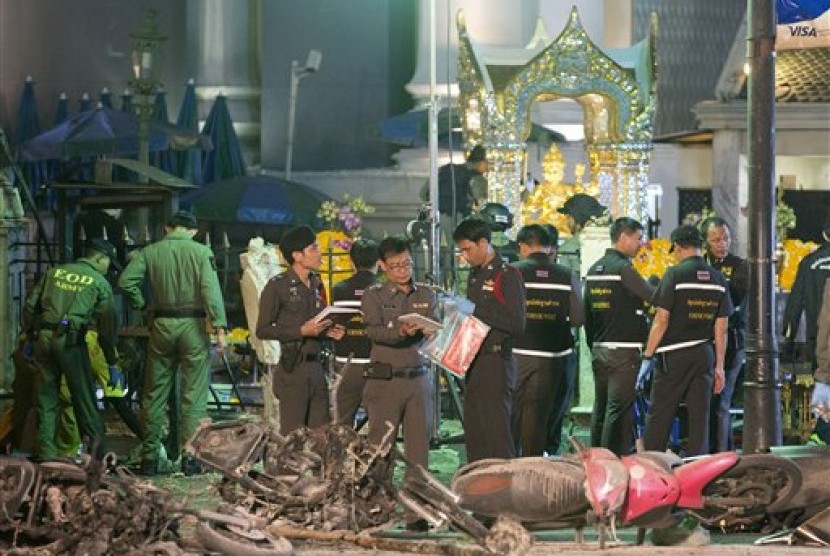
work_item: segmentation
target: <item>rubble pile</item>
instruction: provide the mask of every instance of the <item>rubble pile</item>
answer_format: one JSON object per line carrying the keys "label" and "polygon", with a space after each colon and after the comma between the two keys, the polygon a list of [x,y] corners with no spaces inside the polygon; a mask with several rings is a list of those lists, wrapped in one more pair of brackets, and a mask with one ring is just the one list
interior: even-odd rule
{"label": "rubble pile", "polygon": [[222,478],[218,488],[223,499],[249,514],[288,525],[323,531],[340,530],[358,531],[380,526],[394,519],[396,506],[395,492],[391,484],[392,464],[389,458],[368,443],[350,427],[332,425],[315,429],[300,428],[283,438],[273,430],[257,424],[236,422],[227,426],[206,424],[195,434],[189,446],[195,457],[221,474]]}
{"label": "rubble pile", "polygon": [[169,492],[133,477],[124,468],[115,468],[114,473],[105,473],[101,462],[88,462],[83,465],[55,460],[37,465],[22,458],[2,457],[0,461],[0,553],[12,555],[57,555],[84,554],[92,556],[108,554],[183,554],[178,544],[177,530],[181,509]]}

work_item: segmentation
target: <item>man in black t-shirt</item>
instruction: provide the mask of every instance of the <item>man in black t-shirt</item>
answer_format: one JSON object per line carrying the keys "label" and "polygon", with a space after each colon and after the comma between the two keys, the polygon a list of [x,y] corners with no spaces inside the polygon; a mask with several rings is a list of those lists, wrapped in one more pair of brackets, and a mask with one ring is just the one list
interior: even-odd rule
{"label": "man in black t-shirt", "polygon": [[[561,437],[562,422],[568,407],[574,384],[574,341],[571,328],[583,325],[584,315],[579,277],[567,268],[552,261],[550,255],[557,243],[558,235],[553,237],[542,225],[532,224],[520,228],[517,238],[521,260],[513,264],[521,273],[525,283],[526,325],[523,333],[517,336],[513,350],[516,357],[518,374],[513,406],[513,434],[519,455],[526,456],[543,456],[549,436],[555,440]],[[559,450],[557,441],[552,454]]]}
{"label": "man in black t-shirt", "polygon": [[669,268],[660,283],[652,301],[656,309],[654,321],[650,331],[636,385],[638,389],[642,389],[656,358],[657,367],[652,386],[644,440],[646,450],[665,451],[676,411],[682,401],[686,404],[690,425],[686,456],[709,453],[709,409],[712,393],[719,394],[725,383],[724,367],[727,321],[734,309],[728,291],[729,283],[723,274],[707,264],[701,255],[704,239],[699,230],[693,226],[682,225],[671,233],[672,248],[677,251],[679,263]]}
{"label": "man in black t-shirt", "polygon": [[651,300],[655,290],[633,267],[632,260],[642,244],[643,225],[630,217],[622,217],[615,220],[610,229],[610,237],[613,244],[588,270],[585,289],[586,321],[585,327],[587,344],[591,348],[595,395],[591,423],[591,445],[606,447],[621,457],[631,452],[634,442],[634,428],[633,409],[636,398],[635,382],[640,364],[640,358],[648,332],[645,304]]}
{"label": "man in black t-shirt", "polygon": [[732,424],[730,411],[739,376],[746,359],[745,343],[746,321],[745,311],[749,277],[749,270],[747,261],[729,252],[731,241],[731,230],[726,221],[719,217],[709,217],[700,226],[706,242],[704,260],[714,268],[722,272],[729,282],[729,291],[734,310],[728,320],[727,333],[727,344],[724,364],[725,380],[723,392],[713,397],[710,410],[711,428],[710,432],[712,452],[721,452],[733,449]]}
{"label": "man in black t-shirt", "polygon": [[353,276],[337,283],[332,287],[332,306],[348,309],[354,309],[354,313],[347,313],[344,319],[345,333],[341,341],[335,343],[335,359],[338,375],[332,386],[333,409],[332,414],[332,423],[353,426],[358,408],[361,404],[363,391],[365,384],[364,371],[370,360],[371,343],[367,336],[363,316],[360,310],[363,294],[369,287],[378,282],[377,274],[379,257],[378,243],[369,239],[357,239],[350,248],[350,256],[356,272]]}

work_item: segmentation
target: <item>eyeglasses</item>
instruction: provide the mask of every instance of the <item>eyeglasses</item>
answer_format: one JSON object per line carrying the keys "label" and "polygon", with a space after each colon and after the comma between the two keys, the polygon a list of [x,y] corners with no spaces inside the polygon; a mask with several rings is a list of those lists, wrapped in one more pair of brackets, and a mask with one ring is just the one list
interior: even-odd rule
{"label": "eyeglasses", "polygon": [[389,270],[403,270],[411,268],[413,264],[412,260],[403,261],[394,263],[387,263],[385,267]]}

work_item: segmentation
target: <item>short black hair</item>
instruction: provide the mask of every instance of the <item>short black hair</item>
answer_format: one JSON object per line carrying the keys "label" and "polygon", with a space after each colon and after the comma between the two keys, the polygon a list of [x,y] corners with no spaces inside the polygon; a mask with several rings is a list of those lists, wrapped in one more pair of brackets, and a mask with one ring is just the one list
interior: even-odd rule
{"label": "short black hair", "polygon": [[681,225],[672,232],[670,237],[672,244],[684,247],[702,248],[704,244],[704,240],[703,236],[698,228],[692,225]]}
{"label": "short black hair", "polygon": [[350,258],[357,270],[365,270],[370,269],[378,262],[379,256],[379,248],[378,243],[371,239],[360,238],[353,243],[350,250]]}
{"label": "short black hair", "polygon": [[635,219],[630,217],[620,217],[615,220],[610,227],[610,238],[613,243],[617,242],[623,233],[631,233],[644,230],[643,225]]}
{"label": "short black hair", "polygon": [[284,258],[289,265],[294,263],[293,252],[301,252],[307,247],[316,242],[316,235],[310,227],[306,226],[297,226],[286,231],[281,238],[279,242],[279,248]]}
{"label": "short black hair", "polygon": [[517,243],[527,245],[533,247],[546,247],[551,245],[549,234],[544,226],[537,224],[530,224],[522,227],[519,231],[516,238]]}
{"label": "short black hair", "polygon": [[489,243],[492,237],[490,224],[486,221],[478,217],[470,217],[460,222],[453,232],[452,238],[455,243],[464,240],[468,240],[473,242],[477,242],[482,239],[486,239]]}
{"label": "short black hair", "polygon": [[378,248],[380,259],[384,261],[390,256],[392,256],[406,252],[411,252],[411,245],[409,239],[403,235],[393,235],[385,238],[381,241]]}
{"label": "short black hair", "polygon": [[183,227],[187,229],[198,229],[198,223],[196,217],[191,212],[183,210],[179,210],[172,215],[167,225],[172,228],[179,227]]}
{"label": "short black hair", "polygon": [[476,163],[481,162],[486,160],[486,150],[481,144],[477,144],[472,148],[467,156],[467,161],[471,163]]}
{"label": "short black hair", "polygon": [[555,225],[549,224],[544,224],[543,226],[548,234],[548,238],[550,242],[548,245],[549,247],[558,248],[559,236],[559,232]]}
{"label": "short black hair", "polygon": [[718,216],[710,216],[702,221],[699,227],[704,237],[708,234],[708,230],[712,227],[725,227],[731,231],[731,227],[726,220]]}

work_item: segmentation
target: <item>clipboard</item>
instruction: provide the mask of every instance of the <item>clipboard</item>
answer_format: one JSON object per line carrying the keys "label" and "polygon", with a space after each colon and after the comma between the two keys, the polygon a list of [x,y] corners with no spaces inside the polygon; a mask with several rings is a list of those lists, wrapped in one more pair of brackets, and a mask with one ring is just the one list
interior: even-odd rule
{"label": "clipboard", "polygon": [[313,318],[312,322],[318,323],[330,316],[346,314],[363,314],[361,310],[355,308],[339,306],[327,306]]}
{"label": "clipboard", "polygon": [[405,323],[417,326],[427,333],[431,333],[442,329],[444,324],[417,313],[409,313],[397,317],[398,320]]}

